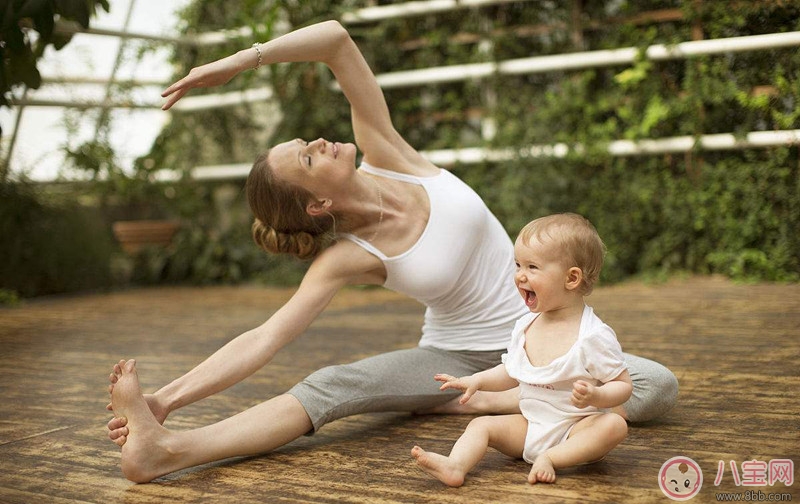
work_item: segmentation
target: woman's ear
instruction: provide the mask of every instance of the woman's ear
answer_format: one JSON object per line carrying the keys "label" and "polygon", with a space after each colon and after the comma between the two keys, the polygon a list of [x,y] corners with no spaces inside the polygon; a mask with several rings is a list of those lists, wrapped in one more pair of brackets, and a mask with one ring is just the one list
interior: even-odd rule
{"label": "woman's ear", "polygon": [[333,202],[329,199],[320,200],[314,201],[309,202],[306,208],[306,211],[310,216],[315,217],[327,213]]}
{"label": "woman's ear", "polygon": [[583,273],[581,269],[577,267],[571,267],[567,272],[567,274],[565,286],[567,290],[574,290],[580,287],[582,283],[583,279]]}

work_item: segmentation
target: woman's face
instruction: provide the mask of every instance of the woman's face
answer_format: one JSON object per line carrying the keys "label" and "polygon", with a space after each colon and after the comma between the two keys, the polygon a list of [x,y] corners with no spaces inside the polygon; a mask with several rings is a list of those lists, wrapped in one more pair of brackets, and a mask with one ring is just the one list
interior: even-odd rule
{"label": "woman's face", "polygon": [[321,138],[310,142],[298,139],[282,143],[272,148],[269,155],[269,161],[275,176],[282,181],[304,188],[319,198],[330,196],[330,192],[341,186],[342,182],[355,175],[357,150],[354,144],[331,143]]}

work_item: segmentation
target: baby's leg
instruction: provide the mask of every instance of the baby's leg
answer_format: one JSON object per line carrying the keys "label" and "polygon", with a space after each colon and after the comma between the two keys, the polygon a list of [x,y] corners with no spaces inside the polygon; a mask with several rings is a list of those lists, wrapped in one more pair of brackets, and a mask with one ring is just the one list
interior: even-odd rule
{"label": "baby's leg", "polygon": [[528,478],[530,483],[545,482],[551,483],[555,481],[555,470],[580,464],[599,460],[614,448],[626,437],[628,428],[625,419],[614,413],[605,413],[589,416],[579,421],[573,428],[567,440],[538,456],[534,463]]}
{"label": "baby's leg", "polygon": [[504,416],[489,416],[479,417],[472,420],[465,431],[455,444],[449,456],[445,456],[431,452],[426,452],[416,445],[412,450],[412,454],[421,468],[447,485],[455,487],[461,486],[467,473],[477,464],[486,452],[487,447],[492,447],[505,454],[517,458],[522,457],[528,422],[522,415],[506,415]]}

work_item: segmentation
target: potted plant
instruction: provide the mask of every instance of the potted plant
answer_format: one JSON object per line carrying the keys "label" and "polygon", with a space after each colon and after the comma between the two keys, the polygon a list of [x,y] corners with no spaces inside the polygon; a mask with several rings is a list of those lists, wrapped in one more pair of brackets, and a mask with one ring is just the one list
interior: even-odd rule
{"label": "potted plant", "polygon": [[139,159],[135,162],[132,170],[125,170],[118,163],[113,149],[107,141],[102,137],[85,142],[74,149],[66,148],[66,156],[72,167],[84,172],[89,176],[90,193],[96,197],[98,206],[111,224],[113,234],[125,252],[134,255],[147,246],[167,246],[180,226],[180,221],[172,217],[169,195],[175,191],[171,185],[156,180],[153,162],[147,159]]}

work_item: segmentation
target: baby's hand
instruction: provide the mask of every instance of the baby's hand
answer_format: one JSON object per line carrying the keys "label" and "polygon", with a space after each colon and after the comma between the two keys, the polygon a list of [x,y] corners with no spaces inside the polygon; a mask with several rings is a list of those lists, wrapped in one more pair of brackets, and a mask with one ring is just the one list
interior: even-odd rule
{"label": "baby's hand", "polygon": [[445,374],[436,374],[434,377],[435,380],[443,383],[440,388],[442,391],[450,389],[455,389],[463,391],[464,393],[460,399],[460,404],[465,404],[478,389],[478,388],[471,376],[459,378]]}
{"label": "baby's hand", "polygon": [[578,380],[573,385],[573,389],[571,399],[571,403],[576,407],[582,409],[591,405],[592,398],[594,397],[597,387],[583,380]]}

